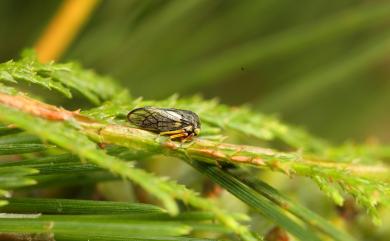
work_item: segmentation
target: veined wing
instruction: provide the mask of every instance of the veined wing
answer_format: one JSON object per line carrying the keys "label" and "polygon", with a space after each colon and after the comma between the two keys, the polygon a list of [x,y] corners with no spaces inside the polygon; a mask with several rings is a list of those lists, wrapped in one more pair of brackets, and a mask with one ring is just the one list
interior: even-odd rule
{"label": "veined wing", "polygon": [[187,121],[183,121],[183,119],[180,113],[175,112],[175,109],[167,109],[151,107],[141,107],[143,108],[138,108],[131,111],[127,116],[129,121],[133,124],[143,129],[159,132],[171,131],[181,129],[185,126],[188,125]]}

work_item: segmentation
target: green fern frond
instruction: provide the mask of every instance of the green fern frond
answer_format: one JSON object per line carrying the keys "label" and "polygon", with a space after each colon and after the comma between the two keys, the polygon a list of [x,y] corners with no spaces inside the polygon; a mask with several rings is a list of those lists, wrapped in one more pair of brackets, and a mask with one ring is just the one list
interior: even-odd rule
{"label": "green fern frond", "polygon": [[[111,99],[117,92],[119,88],[111,78],[97,75],[96,73],[90,70],[85,70],[75,63],[58,64],[52,62],[47,64],[43,64],[38,61],[34,51],[30,50],[25,50],[20,61],[15,61],[12,60],[2,64],[0,64],[0,81],[11,83],[16,83],[19,81],[24,81],[28,83],[36,84],[44,87],[50,90],[51,89],[58,91],[68,98],[72,97],[71,90],[76,91],[85,96],[88,100],[97,105],[103,100]],[[2,87],[2,84],[0,88],[10,93],[10,87]]]}
{"label": "green fern frond", "polygon": [[[0,122],[4,124],[0,129],[0,157],[6,157],[0,164],[0,195],[6,196],[0,204],[10,203],[2,209],[6,212],[28,213],[36,211],[44,214],[40,217],[11,215],[0,219],[1,232],[53,233],[59,237],[73,235],[83,239],[86,235],[104,241],[111,234],[114,240],[126,237],[143,237],[137,230],[152,227],[146,238],[161,236],[173,237],[187,235],[195,231],[212,231],[218,233],[234,233],[244,240],[260,240],[259,236],[251,232],[236,215],[221,208],[214,202],[175,181],[164,178],[136,166],[139,160],[162,154],[171,157],[180,158],[221,186],[268,219],[285,229],[300,240],[321,240],[321,234],[336,240],[354,240],[350,236],[339,230],[317,215],[299,205],[293,203],[268,185],[253,177],[261,170],[283,173],[291,177],[296,176],[308,177],[340,206],[346,194],[352,195],[379,223],[377,208],[388,204],[390,191],[388,180],[389,168],[376,159],[386,157],[387,152],[352,145],[336,147],[297,128],[284,124],[276,118],[255,112],[248,107],[230,107],[213,100],[205,100],[199,97],[185,98],[172,97],[161,101],[151,101],[131,98],[127,91],[119,92],[117,86],[106,79],[72,64],[40,64],[31,54],[19,61],[0,64],[0,79],[5,84],[11,84],[15,90],[10,91],[6,85],[0,86]],[[73,200],[33,200],[9,198],[11,189],[21,188],[31,185],[60,185],[64,179],[79,182],[77,175],[83,175],[83,182],[122,179],[130,180],[160,200],[168,214],[158,213],[173,222],[155,219],[151,216],[146,217],[145,223],[127,218],[109,216],[119,212],[113,205],[124,208],[125,204]],[[149,132],[132,127],[126,120],[126,115],[130,109],[147,105],[189,109],[199,114],[203,125],[202,134],[189,143],[179,143]],[[73,112],[41,102],[15,91],[16,82],[22,80],[56,90],[71,98],[71,90],[77,90],[95,104],[105,103],[92,109]],[[207,227],[201,223],[191,225],[180,220],[182,213],[178,201],[205,212],[220,223]],[[240,135],[265,147],[243,145],[242,138],[233,139],[237,144],[225,143],[220,136]],[[91,226],[96,231],[104,228],[103,221],[111,221],[99,235],[75,230],[77,226],[84,228]],[[65,216],[55,211],[58,203],[67,215],[78,211],[79,216]],[[94,209],[92,203],[108,212],[88,216]],[[244,174],[235,174],[221,167],[231,165]],[[7,155],[18,155],[17,160],[7,160]],[[365,156],[356,163],[356,157],[361,155]],[[119,233],[126,226],[127,232]]]}

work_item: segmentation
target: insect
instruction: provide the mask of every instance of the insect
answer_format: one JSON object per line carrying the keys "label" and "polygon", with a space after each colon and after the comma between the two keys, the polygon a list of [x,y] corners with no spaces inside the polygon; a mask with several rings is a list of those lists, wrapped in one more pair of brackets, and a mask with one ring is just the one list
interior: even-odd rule
{"label": "insect", "polygon": [[144,106],[146,107],[137,108],[129,112],[127,116],[128,120],[133,124],[143,129],[159,133],[161,135],[168,135],[172,139],[180,138],[183,141],[199,134],[201,126],[200,121],[198,115],[191,111],[171,108],[160,108],[148,106]]}

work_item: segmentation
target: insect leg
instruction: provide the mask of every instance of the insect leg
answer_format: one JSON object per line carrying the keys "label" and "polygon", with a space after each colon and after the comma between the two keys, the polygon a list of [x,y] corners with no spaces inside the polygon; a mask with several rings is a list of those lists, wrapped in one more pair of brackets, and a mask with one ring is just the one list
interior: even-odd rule
{"label": "insect leg", "polygon": [[190,133],[192,134],[188,135],[181,139],[182,144],[183,143],[189,140],[191,140],[194,135],[194,133]]}
{"label": "insect leg", "polygon": [[158,137],[157,140],[160,136],[167,135],[171,138],[169,139],[174,139],[170,136],[180,135],[180,138],[182,134],[188,134],[184,132],[186,131],[182,129],[179,130],[169,131],[167,131],[158,133]]}
{"label": "insect leg", "polygon": [[183,133],[172,135],[170,137],[171,140],[176,138],[187,137],[188,135],[188,134],[184,132],[185,133]]}
{"label": "insect leg", "polygon": [[170,135],[181,134],[185,133],[185,130],[183,129],[178,129],[180,130],[176,130],[170,131],[160,132],[159,135]]}

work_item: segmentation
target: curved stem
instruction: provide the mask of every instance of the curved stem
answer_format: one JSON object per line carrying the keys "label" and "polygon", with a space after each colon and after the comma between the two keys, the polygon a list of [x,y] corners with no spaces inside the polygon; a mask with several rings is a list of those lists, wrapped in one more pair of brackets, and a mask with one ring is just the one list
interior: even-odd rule
{"label": "curved stem", "polygon": [[61,56],[71,43],[77,34],[88,19],[98,3],[98,0],[65,0],[49,24],[40,38],[35,45],[35,48],[38,54],[38,59],[42,62],[46,62],[60,58]]}

